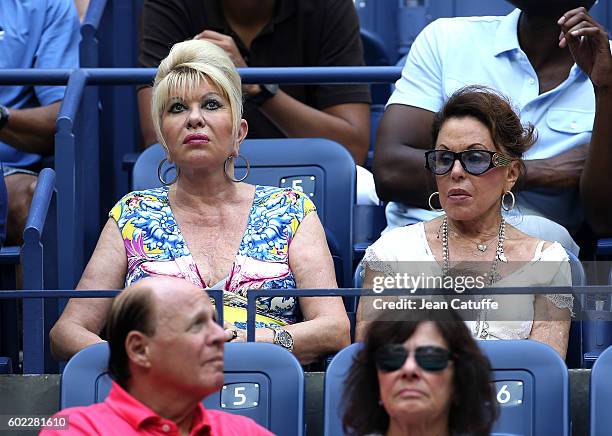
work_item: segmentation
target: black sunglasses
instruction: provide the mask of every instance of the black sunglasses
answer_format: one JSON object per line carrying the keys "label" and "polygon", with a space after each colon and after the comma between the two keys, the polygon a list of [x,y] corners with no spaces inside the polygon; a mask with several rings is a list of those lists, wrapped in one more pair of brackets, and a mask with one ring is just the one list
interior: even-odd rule
{"label": "black sunglasses", "polygon": [[495,167],[509,166],[513,159],[500,153],[487,150],[481,150],[473,149],[456,153],[448,150],[434,150],[425,152],[425,167],[433,173],[437,175],[442,175],[448,173],[453,167],[455,160],[459,160],[464,170],[470,174],[475,175],[480,175]]}
{"label": "black sunglasses", "polygon": [[[451,358],[451,352],[444,348],[436,346],[419,346],[414,351],[414,356],[417,363],[423,370],[434,372],[438,372],[446,369]],[[401,368],[409,357],[410,352],[401,344],[387,344],[380,347],[375,354],[375,361],[378,369],[384,372],[392,372]]]}

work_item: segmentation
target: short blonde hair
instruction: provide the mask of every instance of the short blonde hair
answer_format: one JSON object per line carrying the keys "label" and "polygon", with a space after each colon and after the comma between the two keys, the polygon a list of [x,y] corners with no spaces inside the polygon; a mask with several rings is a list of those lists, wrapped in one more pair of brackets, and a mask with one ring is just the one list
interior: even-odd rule
{"label": "short blonde hair", "polygon": [[157,72],[153,86],[151,112],[156,135],[161,144],[168,150],[167,145],[161,131],[162,118],[170,98],[178,93],[183,98],[191,94],[207,79],[218,88],[221,93],[229,102],[233,125],[233,136],[237,135],[243,111],[241,79],[233,63],[224,50],[212,43],[202,40],[188,40],[174,45],[166,58],[162,60]]}

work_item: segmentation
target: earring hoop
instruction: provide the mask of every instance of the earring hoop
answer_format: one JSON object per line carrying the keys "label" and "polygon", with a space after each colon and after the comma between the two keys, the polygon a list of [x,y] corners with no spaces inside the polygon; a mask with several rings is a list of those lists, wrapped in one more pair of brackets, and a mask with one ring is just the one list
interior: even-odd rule
{"label": "earring hoop", "polygon": [[[234,156],[232,155],[228,156],[224,162],[224,172],[226,176],[227,177],[232,181],[237,183],[243,181],[249,176],[250,172],[250,163],[246,157],[240,154],[236,155],[238,156]],[[246,165],[246,172],[244,176],[239,179],[236,178],[229,175],[228,172],[227,167],[228,169],[228,163],[235,158],[242,158],[244,161]]]}
{"label": "earring hoop", "polygon": [[175,166],[176,174],[175,178],[171,181],[168,182],[168,181],[163,178],[162,172],[162,168],[165,163],[169,161],[168,160],[165,156],[160,162],[158,166],[157,173],[158,178],[161,183],[165,186],[167,186],[171,185],[176,182],[179,176],[180,170],[179,168]]}
{"label": "earring hoop", "polygon": [[439,193],[440,192],[436,191],[429,196],[428,203],[431,211],[442,211],[445,209],[441,208],[435,208],[432,204],[432,200],[436,194],[439,198]]}
{"label": "earring hoop", "polygon": [[[513,193],[514,192],[508,191],[502,195],[501,200],[501,205],[503,210],[508,211],[512,210],[515,206],[515,197]],[[511,199],[511,203],[508,207],[505,202],[506,195],[510,195]]]}

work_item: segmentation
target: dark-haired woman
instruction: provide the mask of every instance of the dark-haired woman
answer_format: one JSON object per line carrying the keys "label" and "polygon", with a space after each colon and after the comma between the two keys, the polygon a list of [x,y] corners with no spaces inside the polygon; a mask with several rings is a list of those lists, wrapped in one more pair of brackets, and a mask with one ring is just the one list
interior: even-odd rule
{"label": "dark-haired woman", "polygon": [[[409,268],[417,262],[423,277],[436,276],[458,278],[472,276],[475,289],[486,286],[523,287],[550,286],[567,286],[572,283],[567,254],[559,243],[540,240],[523,233],[505,221],[500,211],[514,208],[513,188],[523,167],[521,156],[536,141],[532,125],[524,127],[506,98],[485,87],[470,86],[461,89],[452,95],[434,119],[432,134],[434,149],[425,153],[425,165],[435,176],[438,191],[430,194],[431,209],[441,207],[445,214],[430,221],[394,229],[386,233],[368,249],[364,258],[365,274],[364,287],[371,288],[387,276],[395,276],[399,268]],[[480,339],[533,339],[551,345],[563,358],[566,354],[573,296],[552,293],[545,295],[491,295],[499,309],[480,311],[469,324],[474,336]],[[376,314],[374,299],[361,299],[358,314],[358,338],[362,336],[365,325]]]}
{"label": "dark-haired woman", "polygon": [[406,321],[403,313],[385,314],[385,318],[371,324],[365,336],[364,347],[358,354],[350,370],[344,394],[345,413],[343,421],[345,433],[361,435],[370,434],[436,436],[461,435],[489,435],[497,414],[495,397],[489,380],[490,364],[480,351],[469,331],[455,311],[410,311],[411,319]]}

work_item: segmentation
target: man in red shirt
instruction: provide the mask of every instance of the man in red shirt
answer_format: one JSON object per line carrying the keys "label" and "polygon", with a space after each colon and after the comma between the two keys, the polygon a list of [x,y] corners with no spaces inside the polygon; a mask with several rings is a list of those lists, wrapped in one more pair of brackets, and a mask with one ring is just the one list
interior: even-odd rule
{"label": "man in red shirt", "polygon": [[103,403],[63,410],[58,415],[67,416],[68,429],[43,430],[40,435],[94,435],[120,434],[125,436],[139,434],[224,436],[231,435],[272,435],[269,431],[248,418],[219,411],[205,409],[201,402],[207,396],[223,387],[223,343],[230,339],[231,331],[225,330],[216,323],[214,311],[207,294],[191,283],[176,278],[160,277],[141,280],[118,295],[113,304],[107,326],[107,335],[110,348],[109,371],[114,380],[109,395]]}

